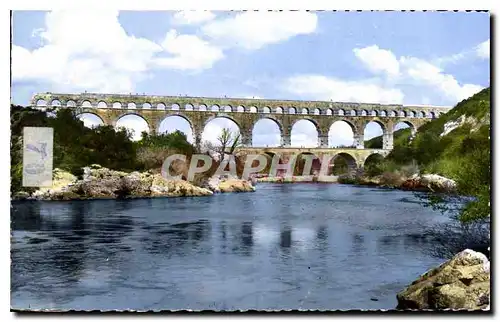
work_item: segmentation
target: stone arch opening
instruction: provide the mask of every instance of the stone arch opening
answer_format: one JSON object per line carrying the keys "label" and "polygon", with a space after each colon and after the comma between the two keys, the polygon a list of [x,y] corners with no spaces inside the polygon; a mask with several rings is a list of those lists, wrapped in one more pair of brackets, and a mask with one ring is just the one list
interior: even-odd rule
{"label": "stone arch opening", "polygon": [[61,106],[61,102],[57,99],[53,99],[55,100],[52,100],[51,105],[53,107],[59,107]]}
{"label": "stone arch opening", "polygon": [[377,113],[377,111],[373,110],[370,112],[370,116],[374,117],[378,116]]}
{"label": "stone arch opening", "polygon": [[413,137],[414,136],[416,132],[416,128],[415,127],[411,122],[407,121],[401,121],[397,123],[396,123],[393,128],[393,132],[395,137],[398,136],[398,133],[405,133],[400,130],[408,129],[409,128],[410,129],[411,137]]}
{"label": "stone arch opening", "polygon": [[112,106],[112,108],[117,109],[121,109],[122,105],[120,102],[114,102]]}
{"label": "stone arch opening", "polygon": [[370,149],[383,149],[383,135],[385,131],[385,127],[380,121],[372,120],[365,125],[364,132],[364,147]]}
{"label": "stone arch opening", "polygon": [[140,140],[142,137],[142,132],[150,133],[150,127],[148,123],[141,115],[133,113],[128,113],[118,117],[115,122],[115,130],[119,130],[123,128],[127,130],[131,135],[131,140],[136,141]]}
{"label": "stone arch opening", "polygon": [[426,117],[425,116],[425,112],[421,111],[418,111],[417,113],[417,117],[420,118]]}
{"label": "stone arch opening", "polygon": [[180,111],[180,105],[176,103],[175,103],[171,105],[170,110],[175,111]]}
{"label": "stone arch opening", "polygon": [[394,111],[389,111],[389,112],[388,116],[391,117],[396,117],[396,112]]}
{"label": "stone arch opening", "polygon": [[410,118],[415,118],[417,114],[415,111],[409,111],[408,116]]}
{"label": "stone arch opening", "polygon": [[326,115],[333,115],[333,110],[329,108],[326,110]]}
{"label": "stone arch opening", "polygon": [[318,175],[321,170],[321,160],[315,154],[308,152],[304,152],[297,155],[295,162],[294,169],[294,176],[305,176]]}
{"label": "stone arch opening", "polygon": [[346,114],[345,110],[341,109],[339,109],[337,113],[337,115],[341,116],[345,116]]}
{"label": "stone arch opening", "polygon": [[382,117],[387,117],[387,111],[383,110],[381,111],[380,111],[379,115]]}
{"label": "stone arch opening", "polygon": [[367,110],[362,110],[361,112],[361,116],[368,116],[368,114]]}
{"label": "stone arch opening", "polygon": [[363,168],[364,172],[367,176],[375,176],[380,175],[384,172],[383,171],[382,165],[385,158],[381,154],[377,153],[373,153],[368,156],[365,160],[363,164]]}
{"label": "stone arch opening", "polygon": [[288,112],[288,114],[296,114],[296,109],[293,107],[289,107]]}
{"label": "stone arch opening", "polygon": [[350,116],[357,116],[357,111],[355,110],[350,110]]}
{"label": "stone arch opening", "polygon": [[192,111],[194,110],[194,106],[192,104],[188,103],[189,104],[185,104],[184,109],[186,111]]}
{"label": "stone arch opening", "polygon": [[76,102],[72,100],[69,100],[66,104],[67,107],[76,107]]}
{"label": "stone arch opening", "polygon": [[407,117],[407,113],[404,111],[399,111],[399,117]]}
{"label": "stone arch opening", "polygon": [[157,109],[160,110],[166,110],[166,106],[165,103],[158,103],[157,105]]}
{"label": "stone arch opening", "polygon": [[91,102],[87,100],[86,100],[82,102],[81,106],[87,108],[91,108],[92,106]]}
{"label": "stone arch opening", "polygon": [[436,112],[432,111],[429,113],[429,118],[434,119],[436,118]]}
{"label": "stone arch opening", "polygon": [[147,103],[143,103],[142,108],[145,109],[151,109],[152,107],[152,105],[150,103],[146,102]]}
{"label": "stone arch opening", "polygon": [[127,109],[136,109],[136,104],[132,102],[131,102],[127,104]]}
{"label": "stone arch opening", "polygon": [[42,99],[38,99],[36,102],[36,106],[47,106],[47,104],[46,100]]}
{"label": "stone arch opening", "polygon": [[240,105],[241,106],[237,106],[236,111],[242,113],[246,110],[245,109],[244,107]]}
{"label": "stone arch opening", "polygon": [[328,175],[341,175],[348,174],[353,172],[357,169],[357,165],[356,160],[353,156],[348,153],[343,152],[336,155],[330,160]]}
{"label": "stone arch opening", "polygon": [[320,115],[321,113],[320,109],[319,108],[315,108],[313,113],[315,114],[313,115]]}
{"label": "stone arch opening", "polygon": [[230,105],[226,105],[224,106],[223,107],[223,111],[227,113],[232,112],[232,107]]}
{"label": "stone arch opening", "polygon": [[194,135],[191,121],[186,117],[182,115],[169,115],[162,120],[158,126],[158,134],[167,134],[172,133],[176,131],[179,131],[186,135],[187,141],[194,144]]}
{"label": "stone arch opening", "polygon": [[234,141],[234,140],[240,133],[240,127],[238,123],[228,116],[218,116],[216,117],[211,117],[205,121],[202,133],[201,134],[202,145],[209,147],[221,147],[222,143],[220,139],[224,129],[228,129],[230,133],[230,140],[226,144],[227,147],[230,147]]}
{"label": "stone arch opening", "polygon": [[76,114],[76,118],[82,121],[86,127],[90,128],[94,128],[105,124],[102,118],[98,115],[93,113],[87,112],[83,113],[81,113],[77,115]]}
{"label": "stone arch opening", "polygon": [[218,112],[220,111],[220,107],[218,105],[214,104],[215,105],[212,105],[210,110],[212,111],[210,112]]}
{"label": "stone arch opening", "polygon": [[276,109],[276,113],[279,114],[283,114],[283,108],[281,107],[277,107]]}
{"label": "stone arch opening", "polygon": [[258,112],[257,107],[253,106],[250,106],[249,111],[251,113],[256,113]]}
{"label": "stone arch opening", "polygon": [[309,112],[307,108],[302,108],[301,113],[302,115],[306,115],[310,113]]}
{"label": "stone arch opening", "polygon": [[203,104],[202,104],[198,106],[198,111],[207,111],[207,106]]}
{"label": "stone arch opening", "polygon": [[282,131],[281,126],[278,121],[272,118],[261,118],[253,125],[252,132],[252,146],[257,147],[277,147],[282,145],[282,141],[281,136]]}
{"label": "stone arch opening", "polygon": [[97,108],[107,108],[107,106],[106,102],[102,101],[100,101],[97,106]]}
{"label": "stone arch opening", "polygon": [[271,113],[271,109],[270,108],[266,106],[267,107],[263,107],[262,112],[266,114]]}
{"label": "stone arch opening", "polygon": [[345,120],[340,120],[335,122],[330,126],[328,134],[328,143],[329,147],[341,148],[342,147],[346,148],[346,147],[350,148],[354,147],[354,140],[355,128],[353,124]]}
{"label": "stone arch opening", "polygon": [[292,125],[290,142],[292,147],[318,147],[318,133],[317,124],[310,120],[306,119],[302,119],[297,121]]}

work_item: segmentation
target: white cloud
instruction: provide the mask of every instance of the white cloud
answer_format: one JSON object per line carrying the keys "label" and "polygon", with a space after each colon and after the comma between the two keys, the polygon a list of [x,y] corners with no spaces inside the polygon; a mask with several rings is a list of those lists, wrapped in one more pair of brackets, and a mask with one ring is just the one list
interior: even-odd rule
{"label": "white cloud", "polygon": [[353,51],[355,55],[364,65],[367,69],[374,73],[385,73],[390,76],[399,76],[399,63],[395,55],[389,50],[381,49],[376,45],[373,45],[363,48],[355,48]]}
{"label": "white cloud", "polygon": [[348,81],[335,78],[331,78],[320,75],[301,75],[288,78],[285,82],[285,89],[290,92],[303,96],[310,99],[328,100],[350,102],[390,103],[402,103],[404,96],[402,90],[391,88],[385,88],[373,83],[362,81]]}
{"label": "white cloud", "polygon": [[181,11],[174,14],[173,19],[173,24],[184,25],[194,25],[203,23],[214,19],[216,15],[209,11]]}
{"label": "white cloud", "polygon": [[401,57],[400,60],[401,68],[405,76],[418,85],[424,86],[432,90],[436,91],[440,94],[445,96],[449,102],[455,104],[455,103],[471,96],[480,91],[483,87],[473,84],[466,84],[460,85],[453,75],[444,73],[440,68],[422,59],[411,57]]}
{"label": "white cloud", "polygon": [[[153,68],[157,67],[186,70],[198,70],[212,67],[213,63],[223,57],[222,51],[197,37],[192,35],[178,35],[175,30],[169,31],[161,45],[144,38],[138,38],[127,34],[118,20],[118,11],[96,10],[87,9],[75,11],[54,11],[46,14],[44,28],[34,30],[33,36],[41,38],[42,46],[31,51],[13,44],[12,55],[12,71],[13,81],[22,81],[27,80],[48,83],[50,91],[84,91],[128,93],[134,91],[136,83],[147,77]],[[171,57],[156,57],[160,54],[171,54]]]}
{"label": "white cloud", "polygon": [[167,52],[174,55],[174,57],[162,58],[157,58],[154,62],[158,65],[175,69],[184,70],[200,70],[210,68],[217,61],[224,57],[222,50],[199,38],[193,35],[178,35],[177,30],[170,30],[167,34],[162,44],[163,49]]}
{"label": "white cloud", "polygon": [[416,101],[404,103],[411,104],[419,104],[428,103],[430,94],[447,104],[453,105],[460,101],[473,95],[482,89],[480,85],[459,82],[453,75],[445,73],[442,68],[425,60],[414,57],[397,57],[390,51],[374,45],[363,48],[357,48],[353,50],[354,54],[371,73],[390,76],[388,78],[380,77],[369,79],[347,80],[321,75],[296,75],[285,80],[284,90],[297,94],[305,98],[312,99],[340,101],[374,103],[388,103],[399,104],[403,103],[405,96],[400,86],[406,87],[411,86]]}
{"label": "white cloud", "polygon": [[283,41],[295,36],[300,35],[309,34],[315,31],[317,26],[317,18],[316,14],[304,11],[288,12],[275,12],[259,11],[257,12],[248,12],[240,13],[232,17],[224,19],[211,21],[201,28],[202,32],[218,44],[225,47],[241,47],[247,49],[258,49],[266,45]]}
{"label": "white cloud", "polygon": [[477,46],[476,49],[476,53],[478,56],[479,57],[485,59],[489,59],[490,57],[490,40],[488,39],[489,40],[485,41]]}
{"label": "white cloud", "polygon": [[148,69],[148,63],[156,53],[162,50],[160,46],[146,39],[128,36],[119,23],[117,11],[95,10],[88,9],[75,11],[55,11],[47,13],[45,17],[45,27],[35,33],[42,41],[43,46],[32,51],[18,46],[13,46],[12,56],[13,80],[34,80],[49,83],[53,90],[80,90],[118,92],[129,92],[133,90],[135,80],[143,78]]}

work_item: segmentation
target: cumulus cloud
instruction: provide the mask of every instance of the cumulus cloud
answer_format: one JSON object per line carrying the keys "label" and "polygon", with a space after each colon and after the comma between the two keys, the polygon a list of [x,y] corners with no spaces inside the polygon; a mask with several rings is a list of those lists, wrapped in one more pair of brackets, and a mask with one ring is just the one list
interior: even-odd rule
{"label": "cumulus cloud", "polygon": [[210,68],[217,61],[224,57],[222,50],[216,47],[194,35],[179,35],[176,30],[170,30],[161,44],[163,49],[174,56],[165,58],[157,58],[154,62],[158,65],[175,69],[184,70],[200,70]]}
{"label": "cumulus cloud", "polygon": [[478,57],[485,59],[489,59],[490,57],[490,41],[489,39],[480,44],[476,47],[476,53]]}
{"label": "cumulus cloud", "polygon": [[196,11],[180,11],[174,14],[173,19],[173,23],[179,25],[194,25],[204,23],[208,21],[213,20],[216,16],[212,12],[208,11]]}
{"label": "cumulus cloud", "polygon": [[44,26],[33,31],[32,36],[41,40],[41,47],[31,50],[14,44],[12,51],[12,71],[13,81],[32,81],[45,83],[48,91],[83,91],[128,93],[135,90],[136,83],[148,77],[150,72],[156,68],[176,69],[186,71],[198,71],[210,68],[218,61],[224,58],[224,48],[235,46],[256,49],[268,44],[283,41],[297,35],[313,32],[316,27],[317,19],[316,14],[304,12],[279,13],[261,12],[246,12],[218,20],[213,13],[206,11],[185,11],[174,13],[173,22],[181,25],[192,24],[204,24],[199,35],[180,34],[174,29],[167,32],[162,42],[157,43],[148,39],[129,35],[123,28],[118,19],[119,11],[86,9],[86,10],[63,10],[46,13]]}
{"label": "cumulus cloud", "polygon": [[285,81],[285,90],[302,96],[306,98],[312,99],[374,103],[403,103],[405,96],[399,86],[410,85],[415,89],[423,93],[420,101],[410,103],[421,104],[424,99],[428,99],[427,93],[432,92],[451,105],[471,96],[482,89],[480,85],[466,83],[462,85],[453,75],[445,73],[441,67],[422,59],[414,57],[397,57],[390,51],[374,45],[362,48],[353,49],[354,56],[373,74],[390,76],[388,80],[380,77],[372,79],[347,80],[321,75],[298,75],[290,77]]}
{"label": "cumulus cloud", "polygon": [[[157,52],[161,51],[161,47],[149,40],[128,36],[119,23],[117,11],[97,10],[81,10],[77,11],[55,11],[47,13],[45,17],[45,27],[35,33],[42,40],[42,46],[31,51],[19,46],[14,45],[12,51],[12,65],[13,81],[22,80],[34,80],[51,83],[55,90],[76,90],[80,89],[122,92],[130,91],[134,87],[132,79],[141,79],[142,74],[148,70],[147,64]],[[75,21],[93,22],[91,23],[75,23]]]}
{"label": "cumulus cloud", "polygon": [[265,11],[251,12],[251,11],[238,14],[232,17],[212,21],[201,27],[201,31],[215,42],[225,47],[241,47],[247,49],[258,49],[266,45],[283,41],[295,36],[300,35],[309,34],[315,31],[317,26],[317,18],[316,14],[304,11],[288,12],[271,12]]}
{"label": "cumulus cloud", "polygon": [[311,74],[312,75],[303,75],[293,76],[285,80],[284,87],[286,91],[294,93],[309,99],[328,100],[350,102],[389,103],[402,103],[404,96],[402,90],[391,88],[385,88],[373,83],[362,80],[358,81],[349,81],[331,77]]}
{"label": "cumulus cloud", "polygon": [[405,75],[410,80],[414,82],[414,84],[423,86],[438,92],[440,94],[445,96],[450,103],[455,104],[455,103],[471,96],[480,91],[483,87],[473,84],[461,84],[455,79],[453,75],[444,73],[442,69],[422,59],[411,57],[400,57],[400,63]]}
{"label": "cumulus cloud", "polygon": [[384,73],[390,76],[399,76],[399,63],[395,55],[391,51],[379,48],[377,45],[373,45],[363,48],[355,48],[353,51],[355,55],[363,64],[367,69],[374,73]]}

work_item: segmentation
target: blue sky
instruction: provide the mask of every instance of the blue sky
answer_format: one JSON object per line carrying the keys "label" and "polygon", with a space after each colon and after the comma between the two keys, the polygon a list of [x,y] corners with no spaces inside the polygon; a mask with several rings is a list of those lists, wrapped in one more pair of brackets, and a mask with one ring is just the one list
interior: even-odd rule
{"label": "blue sky", "polygon": [[[33,93],[51,91],[79,93],[86,90],[90,92],[144,93],[161,95],[222,96],[286,99],[313,99],[341,101],[444,105],[452,106],[490,84],[490,61],[489,54],[490,20],[488,13],[442,12],[242,12],[104,11],[80,10],[76,12],[66,11],[42,12],[18,11],[13,14],[12,103],[26,105]],[[263,120],[255,126],[253,141],[256,146],[279,144],[278,130],[272,122]],[[314,146],[318,139],[313,125],[305,121],[296,125],[292,132],[292,145]],[[352,144],[352,134],[347,124],[335,123],[330,132],[330,145]],[[214,120],[205,130],[203,139],[214,141],[222,127],[235,127],[229,120]],[[168,118],[162,126],[163,131],[179,129],[191,136],[188,125],[179,118]],[[138,133],[141,129],[141,120],[133,117],[120,120],[120,125],[134,128]],[[367,138],[382,134],[378,126],[370,123],[364,133]],[[93,122],[93,118],[86,118],[86,123]]]}

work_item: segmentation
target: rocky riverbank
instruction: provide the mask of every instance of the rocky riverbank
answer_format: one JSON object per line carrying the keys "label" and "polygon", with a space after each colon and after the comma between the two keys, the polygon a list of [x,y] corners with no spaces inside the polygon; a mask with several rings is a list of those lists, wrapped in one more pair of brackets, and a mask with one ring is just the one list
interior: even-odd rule
{"label": "rocky riverbank", "polygon": [[267,177],[269,176],[258,177],[254,180],[261,183],[330,183],[351,184],[371,186],[376,186],[386,188],[391,188],[404,190],[419,191],[440,192],[453,193],[456,189],[456,181],[434,174],[424,174],[420,175],[416,174],[410,177],[406,177],[393,173],[387,173],[383,175],[372,177],[350,175],[330,176],[290,176],[286,177],[282,176]]}
{"label": "rocky riverbank", "polygon": [[125,172],[112,170],[96,165],[83,168],[83,174],[80,179],[68,172],[58,169],[54,170],[52,187],[41,188],[30,193],[25,191],[18,192],[11,198],[15,200],[59,200],[92,199],[143,198],[156,197],[206,196],[221,192],[246,192],[255,191],[255,187],[249,181],[232,178],[211,178],[199,186],[184,180],[168,180],[157,174],[150,172]]}
{"label": "rocky riverbank", "polygon": [[487,257],[481,253],[466,249],[438,267],[430,270],[421,276],[405,289],[397,295],[398,304],[396,309],[412,309],[416,310],[431,309],[453,309],[476,310],[489,310],[490,296],[490,263]]}

